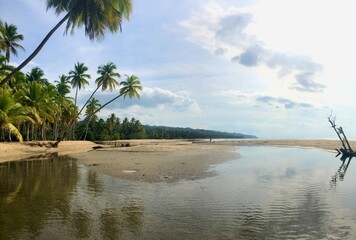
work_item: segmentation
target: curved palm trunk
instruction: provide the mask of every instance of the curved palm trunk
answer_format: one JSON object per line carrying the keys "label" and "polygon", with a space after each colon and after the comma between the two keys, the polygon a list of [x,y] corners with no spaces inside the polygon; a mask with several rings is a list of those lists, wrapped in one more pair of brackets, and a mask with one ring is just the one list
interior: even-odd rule
{"label": "curved palm trunk", "polygon": [[[109,101],[102,106],[94,112],[92,113],[88,116],[86,117],[89,119],[102,109],[106,106],[122,96],[123,95],[126,93],[121,93],[121,94]],[[55,145],[59,146],[58,145],[64,138],[65,140],[66,134],[63,135],[65,136],[63,136],[58,140],[53,144]],[[67,133],[69,133],[73,130],[74,126],[72,123]]]}
{"label": "curved palm trunk", "polygon": [[58,28],[68,19],[70,15],[70,11],[68,11],[68,12],[60,22],[49,32],[39,45],[29,57],[16,68],[6,77],[0,82],[0,89],[5,84],[18,72],[32,60],[40,51],[49,39]]}
{"label": "curved palm trunk", "polygon": [[98,85],[94,92],[93,92],[86,102],[80,110],[76,117],[78,117],[81,113],[85,107],[89,103],[93,96],[102,85],[103,84],[99,85]]}
{"label": "curved palm trunk", "polygon": [[124,93],[121,94],[109,101],[103,105],[98,109],[90,115],[88,116],[91,117],[97,113],[106,106],[117,99],[121,97]]}

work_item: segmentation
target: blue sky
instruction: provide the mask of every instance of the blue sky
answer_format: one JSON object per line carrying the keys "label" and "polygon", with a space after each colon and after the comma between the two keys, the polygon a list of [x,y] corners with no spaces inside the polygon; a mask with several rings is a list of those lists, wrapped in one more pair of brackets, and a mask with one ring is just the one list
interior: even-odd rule
{"label": "blue sky", "polygon": [[[35,59],[24,69],[25,73],[37,65],[43,69],[47,78],[53,83],[59,75],[68,73],[79,60],[88,66],[92,77],[90,86],[80,92],[79,105],[83,103],[95,87],[94,83],[98,66],[111,61],[117,65],[120,74],[134,74],[138,76],[144,88],[141,94],[141,100],[119,100],[106,108],[99,115],[104,118],[112,112],[121,117],[134,117],[145,124],[199,128],[253,134],[261,138],[335,138],[334,133],[326,120],[332,109],[337,116],[337,123],[343,126],[350,138],[356,138],[356,131],[353,127],[356,116],[353,110],[356,105],[355,87],[356,70],[354,62],[356,37],[354,32],[356,17],[352,10],[354,5],[353,0],[257,0],[253,1],[225,0],[206,1],[202,0],[133,0],[134,9],[129,22],[124,22],[122,34],[107,33],[104,40],[92,42],[84,36],[82,29],[76,29],[74,35],[64,35],[64,26],[58,30]],[[17,65],[30,54],[46,34],[61,19],[52,10],[46,11],[45,0],[0,0],[0,15],[2,20],[16,25],[25,38],[22,44],[27,50],[12,58],[11,63]],[[96,96],[102,103],[117,93],[101,92]]]}

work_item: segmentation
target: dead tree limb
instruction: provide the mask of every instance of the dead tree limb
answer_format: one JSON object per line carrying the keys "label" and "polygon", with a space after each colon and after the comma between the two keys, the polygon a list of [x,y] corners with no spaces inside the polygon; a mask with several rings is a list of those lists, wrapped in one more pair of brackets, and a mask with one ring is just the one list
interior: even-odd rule
{"label": "dead tree limb", "polygon": [[337,128],[336,127],[335,120],[335,116],[332,120],[331,117],[332,117],[331,114],[328,118],[328,120],[330,123],[332,127],[335,131],[342,144],[345,150],[346,149],[347,149],[345,144],[344,141],[340,135],[340,134]]}

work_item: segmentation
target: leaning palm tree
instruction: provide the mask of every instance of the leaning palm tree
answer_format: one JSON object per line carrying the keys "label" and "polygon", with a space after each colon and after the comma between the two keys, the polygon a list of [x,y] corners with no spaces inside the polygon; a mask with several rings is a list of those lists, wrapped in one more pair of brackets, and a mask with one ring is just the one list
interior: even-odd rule
{"label": "leaning palm tree", "polygon": [[78,90],[85,87],[85,85],[89,85],[89,81],[88,81],[91,77],[90,75],[86,73],[88,71],[88,67],[85,66],[84,63],[81,63],[77,62],[74,67],[74,70],[71,70],[69,73],[69,78],[71,81],[71,83],[72,87],[76,89],[75,98],[75,106],[77,103],[77,98]]}
{"label": "leaning palm tree", "polygon": [[6,55],[6,59],[9,64],[10,60],[10,53],[14,54],[16,57],[18,54],[17,49],[25,50],[18,42],[23,40],[24,39],[23,35],[17,33],[17,28],[15,25],[11,24],[10,25],[5,22],[0,21],[0,49],[4,51]]}
{"label": "leaning palm tree", "polygon": [[93,113],[95,114],[109,104],[122,96],[124,96],[124,98],[128,97],[130,98],[135,97],[139,99],[140,99],[140,94],[139,96],[138,90],[142,90],[142,87],[140,82],[137,76],[133,75],[130,76],[126,75],[125,75],[127,79],[126,81],[123,81],[120,83],[122,86],[120,90],[120,94],[103,105],[96,111]]}
{"label": "leaning palm tree", "polygon": [[57,14],[65,13],[65,15],[54,28],[50,31],[31,55],[4,79],[0,83],[0,87],[10,80],[12,76],[26,65],[36,56],[52,35],[64,22],[67,22],[65,31],[66,33],[70,30],[71,34],[73,34],[76,27],[85,26],[85,33],[89,38],[91,40],[103,38],[106,30],[116,33],[119,29],[121,32],[122,19],[124,18],[128,20],[132,9],[132,5],[131,0],[47,0],[47,9],[54,8]]}
{"label": "leaning palm tree", "polygon": [[101,76],[96,79],[97,88],[93,91],[93,92],[81,109],[78,114],[79,116],[85,107],[89,102],[100,87],[101,87],[103,92],[108,89],[111,91],[117,86],[121,85],[120,84],[115,78],[119,78],[121,77],[119,73],[115,72],[117,68],[115,64],[111,62],[107,63],[107,64],[99,66],[97,73]]}

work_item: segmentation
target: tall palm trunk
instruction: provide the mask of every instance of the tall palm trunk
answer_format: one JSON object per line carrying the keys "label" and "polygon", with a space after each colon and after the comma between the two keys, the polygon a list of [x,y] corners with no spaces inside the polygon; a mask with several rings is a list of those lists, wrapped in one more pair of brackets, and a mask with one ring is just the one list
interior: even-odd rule
{"label": "tall palm trunk", "polygon": [[78,118],[79,116],[84,109],[90,101],[91,100],[93,96],[102,85],[102,84],[98,85],[97,87],[91,95],[83,106],[80,110],[78,114],[77,115]]}
{"label": "tall palm trunk", "polygon": [[[74,141],[75,139],[75,130],[76,120],[79,115],[80,114],[74,114],[73,119],[71,124],[73,124],[72,132],[68,133],[73,136],[72,137],[68,137],[73,139]],[[77,96],[79,87],[77,86],[76,90],[75,99],[75,105],[77,108]]]}
{"label": "tall palm trunk", "polygon": [[46,120],[44,120],[42,124],[41,132],[41,136],[42,140],[46,140]]}
{"label": "tall palm trunk", "polygon": [[11,78],[25,66],[37,55],[49,39],[58,28],[69,18],[71,11],[67,11],[69,12],[64,16],[62,20],[59,21],[55,26],[46,36],[39,45],[29,57],[16,68],[6,77],[0,82],[0,88],[4,86],[7,82],[9,82]]}
{"label": "tall palm trunk", "polygon": [[85,133],[84,140],[86,140],[88,130],[90,121],[90,119],[88,119],[86,124],[86,128]]}
{"label": "tall palm trunk", "polygon": [[53,126],[53,140],[57,140],[58,138],[58,126],[59,118],[57,115],[54,123]]}
{"label": "tall palm trunk", "polygon": [[26,141],[30,141],[30,122],[29,122],[27,123],[26,123],[25,127],[26,125]]}

